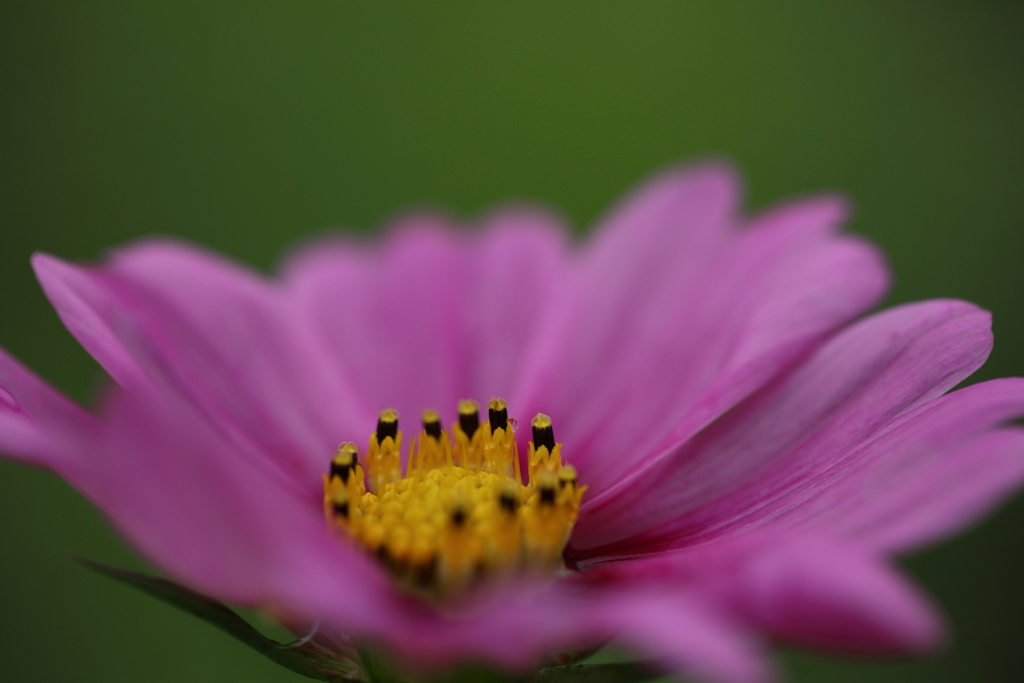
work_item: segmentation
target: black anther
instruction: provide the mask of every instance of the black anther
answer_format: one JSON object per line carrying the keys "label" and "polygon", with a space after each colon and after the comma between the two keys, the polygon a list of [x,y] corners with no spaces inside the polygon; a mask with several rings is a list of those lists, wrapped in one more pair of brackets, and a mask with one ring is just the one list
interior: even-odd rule
{"label": "black anther", "polygon": [[479,428],[480,424],[479,413],[475,411],[470,413],[462,412],[459,413],[459,425],[462,431],[471,439]]}
{"label": "black anther", "polygon": [[541,488],[540,493],[540,502],[544,504],[554,504],[555,500],[555,489],[550,487],[545,486]]}
{"label": "black anther", "polygon": [[354,467],[354,463],[350,465],[346,464],[342,464],[332,461],[330,471],[330,478],[332,479],[336,476],[340,477],[343,483],[347,483],[350,472]]}
{"label": "black anther", "polygon": [[518,502],[514,494],[503,492],[499,498],[500,507],[505,511],[509,513],[514,513],[518,507]]}
{"label": "black anther", "polygon": [[535,448],[546,447],[549,453],[553,452],[555,445],[555,440],[552,425],[548,424],[547,426],[540,427],[536,426],[532,426],[533,440]]}
{"label": "black anther", "polygon": [[488,407],[488,415],[490,427],[493,432],[500,428],[507,431],[508,427],[508,414],[507,407],[496,409]]}
{"label": "black anther", "polygon": [[393,439],[397,439],[398,425],[398,420],[394,419],[385,421],[382,417],[378,419],[376,434],[378,443],[382,443],[386,437],[390,437]]}
{"label": "black anther", "polygon": [[440,419],[437,419],[429,422],[424,422],[424,429],[427,434],[432,437],[439,440],[441,437],[442,427]]}
{"label": "black anther", "polygon": [[339,516],[341,517],[348,518],[349,514],[349,505],[347,501],[345,502],[335,502],[333,505],[333,511],[335,516]]}

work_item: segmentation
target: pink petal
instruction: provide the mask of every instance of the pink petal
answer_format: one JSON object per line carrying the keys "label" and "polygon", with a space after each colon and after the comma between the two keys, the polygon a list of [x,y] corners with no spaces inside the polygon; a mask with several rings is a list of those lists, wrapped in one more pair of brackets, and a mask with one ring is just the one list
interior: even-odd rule
{"label": "pink petal", "polygon": [[[55,467],[103,508],[146,556],[181,580],[223,599],[273,610],[291,620],[318,620],[428,667],[483,660],[525,672],[541,652],[612,637],[706,680],[747,683],[771,676],[752,633],[825,648],[865,652],[923,650],[934,645],[940,633],[931,608],[876,556],[942,535],[987,508],[1023,478],[1024,430],[994,426],[1023,412],[1023,383],[992,383],[934,400],[977,367],[991,346],[986,314],[959,302],[935,302],[898,309],[853,326],[797,365],[825,336],[875,302],[886,285],[885,269],[873,247],[834,233],[846,209],[832,198],[790,204],[740,226],[736,180],[727,168],[711,165],[665,174],[610,216],[592,245],[570,253],[561,226],[538,212],[506,211],[488,218],[479,234],[460,234],[441,219],[408,218],[383,245],[319,244],[291,260],[281,285],[199,250],[161,241],[120,250],[104,268],[80,268],[43,255],[34,260],[40,280],[65,323],[119,383],[105,404],[102,427],[0,352],[0,449]],[[383,569],[326,533],[316,493],[322,468],[337,441],[365,437],[381,407],[396,406],[408,429],[424,407],[451,414],[458,398],[504,395],[523,419],[540,410],[553,416],[568,456],[592,489],[569,553],[581,563],[668,548],[687,548],[653,560],[620,563],[549,587],[501,586],[489,603],[480,595],[455,617],[396,592]],[[804,534],[843,534],[842,544]]]}
{"label": "pink petal", "polygon": [[754,683],[775,679],[774,672],[755,640],[729,620],[723,612],[717,612],[703,604],[696,591],[661,586],[633,591],[623,590],[615,610],[615,620],[623,630],[618,641],[643,655],[659,658],[677,672],[697,680],[727,683]]}
{"label": "pink petal", "polygon": [[754,683],[770,679],[770,669],[759,646],[747,633],[737,629],[724,612],[705,604],[689,588],[660,585],[656,590],[626,582],[609,589],[567,579],[548,588],[533,592],[523,587],[506,587],[495,601],[475,607],[472,614],[459,618],[438,617],[435,612],[410,609],[393,620],[386,633],[378,634],[376,642],[386,644],[397,656],[420,668],[437,669],[468,661],[483,661],[526,674],[539,663],[539,653],[563,651],[605,641],[618,635],[621,643],[642,656],[659,659],[671,668],[710,681],[729,683]]}
{"label": "pink petal", "polygon": [[842,653],[873,654],[925,653],[933,650],[944,640],[941,622],[930,603],[905,579],[879,560],[834,543],[820,542],[802,542],[755,555],[735,577],[733,601],[744,616],[776,639],[800,646]]}
{"label": "pink petal", "polygon": [[[518,670],[528,670],[549,648],[607,639],[619,630],[617,622],[602,614],[600,619],[580,613],[581,604],[596,606],[600,601],[511,589],[501,593],[494,609],[452,620],[428,605],[399,594],[383,568],[326,531],[319,503],[263,465],[260,455],[230,442],[193,412],[195,408],[158,383],[154,392],[136,396],[111,386],[100,423],[82,414],[92,429],[71,435],[73,443],[58,442],[56,456],[46,452],[41,461],[63,466],[67,457],[76,456],[74,467],[62,467],[66,477],[101,509],[139,552],[179,581],[222,600],[264,609],[291,622],[322,620],[325,628],[337,628],[370,642],[382,642],[420,666],[444,667],[471,659],[487,661]],[[72,407],[0,353],[0,373],[6,386],[16,386],[25,403],[47,419],[48,402],[55,399],[58,410]],[[65,430],[78,419],[57,415]],[[3,439],[20,437],[20,431],[3,432]]]}
{"label": "pink petal", "polygon": [[114,387],[106,402],[102,433],[78,444],[85,465],[69,479],[101,508],[141,553],[174,577],[203,592],[231,602],[268,609],[294,619],[317,619],[324,603],[333,605],[332,619],[371,627],[376,620],[388,621],[388,604],[392,588],[384,571],[327,534],[319,506],[259,466],[259,458],[225,441],[180,403],[170,400],[154,404]]}
{"label": "pink petal", "polygon": [[92,417],[21,365],[4,350],[0,348],[0,452],[33,464],[49,466],[63,472],[70,472],[81,460],[76,444],[98,428]]}
{"label": "pink petal", "polygon": [[760,652],[723,620],[691,598],[647,591],[583,591],[569,583],[538,591],[513,585],[497,592],[494,604],[479,604],[464,615],[448,617],[427,604],[399,595],[383,569],[326,532],[317,507],[259,466],[259,459],[225,441],[185,405],[172,400],[152,405],[115,387],[107,400],[102,432],[78,444],[86,466],[69,479],[110,516],[114,524],[150,561],[193,588],[231,602],[266,609],[293,622],[322,620],[324,627],[340,629],[367,642],[382,644],[413,666],[434,670],[469,661],[487,662],[516,671],[528,671],[545,652],[603,640],[622,633],[623,642],[707,680],[740,683],[765,680],[766,670]]}
{"label": "pink petal", "polygon": [[240,444],[252,444],[297,481],[315,491],[320,473],[337,443],[374,419],[332,374],[323,372],[325,362],[277,288],[254,274],[197,249],[169,242],[147,242],[116,252],[108,267],[83,269],[40,254],[34,260],[40,281],[69,329],[120,385],[139,395],[153,390],[154,381],[192,402],[228,438]]}
{"label": "pink petal", "polygon": [[[513,401],[525,347],[539,330],[565,258],[565,231],[550,217],[535,211],[507,210],[487,218],[478,233],[457,231],[440,218],[412,216],[394,227],[383,245],[359,246],[343,240],[317,244],[292,259],[285,271],[286,280],[309,324],[352,381],[352,389],[377,410],[393,406],[404,416],[406,429],[416,429],[422,409],[436,409],[447,419],[454,418],[458,400],[469,397],[484,402],[492,396],[502,396]],[[370,421],[359,434],[373,428]]]}
{"label": "pink petal", "polygon": [[618,626],[609,622],[605,614],[598,612],[597,605],[604,605],[600,598],[586,602],[578,595],[558,584],[549,587],[505,586],[495,591],[491,599],[481,596],[460,614],[443,615],[431,606],[418,601],[405,600],[384,629],[373,632],[363,631],[364,641],[382,646],[414,671],[437,671],[468,662],[488,663],[516,673],[528,674],[536,669],[545,653],[607,640],[616,633]]}
{"label": "pink petal", "polygon": [[585,576],[600,580],[648,586],[650,590],[667,586],[669,592],[683,586],[732,618],[744,629],[765,634],[774,640],[838,652],[869,654],[919,653],[934,649],[943,639],[942,623],[929,601],[873,553],[821,537],[768,532],[742,535],[643,559],[605,564]]}
{"label": "pink petal", "polygon": [[871,442],[838,458],[833,466],[805,484],[797,495],[788,495],[778,522],[790,526],[820,529],[848,537],[865,546],[887,552],[908,550],[949,534],[972,523],[1018,489],[1024,479],[1024,428],[999,426],[1024,414],[1024,379],[1002,379],[968,387],[938,399],[918,409],[903,422]]}
{"label": "pink petal", "polygon": [[675,546],[757,525],[781,513],[776,502],[834,464],[842,454],[887,429],[895,420],[951,388],[981,365],[992,346],[989,315],[966,302],[935,301],[895,308],[861,322],[838,334],[797,370],[755,396],[651,468],[629,481],[629,489],[621,496],[600,501],[582,514],[570,543],[571,557],[594,557],[605,552],[626,553]]}
{"label": "pink petal", "polygon": [[[704,166],[675,169],[654,178],[635,191],[596,228],[592,241],[583,248],[571,278],[559,296],[524,364],[523,396],[529,416],[536,410],[553,416],[559,440],[572,445],[575,464],[591,463],[586,478],[591,487],[601,487],[599,466],[608,451],[623,455],[618,443],[603,449],[592,441],[610,426],[603,411],[609,401],[621,406],[637,397],[621,395],[625,378],[631,377],[638,360],[653,353],[652,346],[669,335],[660,333],[667,322],[679,320],[679,312],[701,287],[701,278],[721,254],[727,253],[736,236],[738,183],[731,169],[715,163]],[[659,396],[640,401],[645,419]],[[648,384],[644,375],[629,384],[631,394]],[[694,363],[689,368],[704,380],[704,368]],[[634,435],[643,433],[641,424],[629,429]],[[636,417],[632,414],[623,417],[623,424]]]}
{"label": "pink petal", "polygon": [[756,219],[743,231],[737,213],[737,182],[727,169],[708,165],[659,178],[610,219],[580,264],[576,288],[557,306],[549,334],[529,362],[534,377],[527,404],[552,415],[567,455],[591,487],[590,505],[623,488],[623,472],[655,464],[653,456],[681,443],[768,381],[824,335],[875,303],[886,287],[887,275],[877,251],[859,240],[834,234],[846,210],[841,202],[831,199],[810,200],[783,207]]}
{"label": "pink petal", "polygon": [[538,591],[513,585],[496,592],[494,604],[477,604],[465,614],[452,617],[397,592],[383,569],[326,532],[317,507],[259,465],[259,458],[225,441],[186,405],[172,399],[154,405],[115,388],[107,400],[102,433],[79,445],[87,466],[70,480],[97,504],[144,556],[182,582],[224,600],[266,609],[291,621],[321,620],[326,628],[337,628],[366,642],[382,644],[413,666],[434,670],[469,661],[489,662],[515,671],[528,671],[545,652],[603,640],[621,633],[625,643],[712,682],[743,683],[765,680],[766,670],[759,651],[722,619],[684,594],[673,596],[647,591],[581,591],[570,583]]}
{"label": "pink petal", "polygon": [[133,325],[124,310],[124,306],[115,293],[118,285],[103,272],[78,267],[46,254],[37,253],[32,256],[32,264],[41,286],[63,323],[89,354],[93,356],[114,380],[122,386],[144,392],[150,384],[120,337]]}

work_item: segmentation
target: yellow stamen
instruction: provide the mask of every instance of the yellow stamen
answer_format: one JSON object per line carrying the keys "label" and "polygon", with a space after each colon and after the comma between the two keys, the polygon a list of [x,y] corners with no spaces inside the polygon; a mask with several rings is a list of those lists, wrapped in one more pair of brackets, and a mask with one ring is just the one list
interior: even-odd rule
{"label": "yellow stamen", "polygon": [[329,474],[324,476],[324,508],[328,521],[332,522],[335,529],[348,529],[361,515],[357,505],[366,492],[364,472],[358,461],[358,452],[354,444],[347,442],[341,444],[332,460]]}
{"label": "yellow stamen", "polygon": [[370,440],[368,464],[371,486],[374,491],[382,491],[386,484],[398,481],[401,477],[401,448],[402,436],[398,428],[398,412],[390,408],[383,411],[378,420],[377,430],[371,434]]}
{"label": "yellow stamen", "polygon": [[554,438],[552,422],[549,416],[539,413],[531,422],[534,439],[531,443],[528,455],[529,478],[531,483],[531,490],[535,490],[535,485],[541,472],[545,471],[556,473],[562,469],[561,454],[561,444],[557,444]]}
{"label": "yellow stamen", "polygon": [[402,441],[397,412],[391,409],[381,412],[376,431],[370,435],[367,463],[371,491],[367,493],[355,446],[343,443],[331,464],[331,474],[324,477],[324,512],[330,526],[366,548],[388,566],[405,588],[437,598],[467,589],[482,577],[519,572],[549,572],[556,568],[575,521],[585,488],[578,485],[575,469],[561,462],[561,444],[555,444],[550,418],[540,414],[532,421],[534,440],[529,447],[530,486],[523,486],[514,431],[516,422],[508,416],[506,401],[496,398],[488,402],[488,421],[480,422],[478,405],[472,401],[460,402],[450,438],[443,428],[438,412],[429,410],[423,413],[423,429],[410,445],[405,476],[401,477],[400,452]]}
{"label": "yellow stamen", "polygon": [[[416,444],[410,445],[410,453],[407,467],[407,471],[432,469],[451,464],[452,459],[450,442],[445,437],[438,412],[431,410],[426,410],[423,415],[423,429]],[[413,454],[414,446],[417,446],[415,458]]]}
{"label": "yellow stamen", "polygon": [[468,469],[477,470],[481,464],[478,458],[482,456],[482,442],[485,437],[480,425],[478,404],[471,400],[464,400],[459,402],[458,410],[459,414],[458,422],[453,426],[454,448],[454,453],[457,464]]}

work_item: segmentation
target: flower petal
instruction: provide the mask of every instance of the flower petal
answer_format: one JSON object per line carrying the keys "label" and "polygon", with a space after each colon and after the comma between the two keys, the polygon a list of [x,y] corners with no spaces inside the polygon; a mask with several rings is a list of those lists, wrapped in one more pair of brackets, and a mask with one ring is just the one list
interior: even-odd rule
{"label": "flower petal", "polygon": [[596,642],[605,642],[615,634],[615,627],[605,618],[596,619],[595,602],[587,603],[578,595],[558,584],[544,588],[521,585],[501,587],[490,596],[477,596],[465,614],[443,615],[431,606],[420,601],[406,600],[384,629],[373,632],[361,631],[364,641],[380,646],[415,672],[437,672],[470,662],[490,664],[514,673],[528,674],[534,671],[546,654]]}
{"label": "flower petal", "polygon": [[661,584],[654,589],[625,581],[610,590],[571,577],[541,590],[505,586],[499,598],[463,618],[444,618],[431,611],[409,609],[394,619],[386,633],[377,634],[378,642],[405,662],[435,670],[471,661],[491,663],[514,672],[528,673],[539,664],[539,654],[577,649],[618,636],[621,643],[642,656],[658,659],[671,669],[705,680],[726,683],[758,683],[772,677],[762,649],[749,634],[737,628],[726,613],[706,604],[688,587]]}
{"label": "flower petal", "polygon": [[587,575],[594,580],[613,581],[679,590],[683,586],[738,622],[744,628],[779,641],[837,652],[870,654],[919,653],[934,649],[943,639],[942,623],[930,602],[876,554],[839,541],[806,534],[780,533],[774,530],[736,536],[643,559],[603,564]]}
{"label": "flower petal", "polygon": [[571,541],[570,556],[592,558],[605,552],[624,553],[652,550],[735,532],[748,526],[761,524],[781,513],[779,501],[817,475],[833,467],[841,456],[889,428],[893,421],[948,390],[980,366],[991,348],[990,316],[964,301],[934,301],[896,308],[860,322],[834,337],[801,367],[756,395],[649,469],[630,479],[623,495],[598,502],[581,515]]}
{"label": "flower petal", "polygon": [[556,287],[566,248],[565,230],[552,218],[535,210],[511,209],[489,216],[477,233],[460,232],[438,217],[412,216],[393,227],[384,245],[364,248],[342,239],[316,244],[291,259],[285,270],[285,278],[308,322],[351,378],[353,389],[378,411],[391,405],[415,425],[422,410],[431,408],[453,418],[458,400],[470,397],[482,401],[498,394],[513,401],[524,349],[535,332]]}
{"label": "flower petal", "polygon": [[182,402],[172,399],[154,403],[113,386],[106,401],[102,432],[81,445],[85,466],[69,480],[96,503],[136,548],[153,563],[195,589],[227,601],[269,610],[292,619],[317,619],[324,603],[334,605],[333,619],[363,624],[388,617],[388,601],[392,589],[384,571],[328,535],[317,503],[259,466],[259,459],[224,440]]}
{"label": "flower petal", "polygon": [[[577,462],[594,461],[586,479],[594,487],[605,453],[587,440],[607,428],[606,416],[592,403],[614,401],[618,406],[635,396],[620,397],[623,378],[630,377],[637,359],[652,353],[650,346],[664,338],[658,333],[667,320],[677,320],[679,311],[715,259],[728,250],[735,236],[738,183],[731,169],[719,163],[671,170],[650,180],[633,193],[596,228],[593,241],[584,247],[571,279],[541,325],[543,332],[535,341],[524,364],[522,399],[529,415],[535,411],[549,413],[555,421],[561,441],[573,444]],[[642,401],[642,408],[650,411],[656,399]],[[638,378],[631,386],[644,387],[646,383]],[[643,432],[639,426],[630,430],[635,435]]]}
{"label": "flower petal", "polygon": [[76,445],[98,428],[94,419],[84,411],[21,365],[4,350],[0,348],[0,451],[8,455],[36,465],[45,465],[63,472],[71,472],[80,461],[81,456]]}
{"label": "flower petal", "polygon": [[747,619],[776,639],[799,646],[853,654],[922,654],[933,650],[944,640],[941,621],[930,603],[905,579],[879,560],[836,543],[820,541],[801,541],[756,554],[739,572],[734,583],[734,603]]}
{"label": "flower petal", "polygon": [[116,252],[106,267],[81,268],[41,254],[33,259],[39,279],[68,328],[118,383],[139,396],[153,390],[154,381],[192,402],[219,429],[233,441],[251,443],[297,481],[316,489],[320,471],[338,442],[373,418],[331,373],[325,373],[314,344],[278,290],[257,275],[197,249],[173,242],[144,242]]}
{"label": "flower petal", "polygon": [[1024,379],[993,380],[953,392],[922,407],[882,436],[837,460],[833,467],[806,483],[798,495],[789,495],[778,523],[801,528],[828,529],[869,548],[889,552],[913,549],[968,525],[1018,489],[1024,479],[1024,428],[999,426],[1024,415]]}
{"label": "flower petal", "polygon": [[614,607],[615,621],[623,629],[618,641],[647,656],[659,658],[680,673],[698,680],[726,683],[755,683],[775,679],[772,668],[755,639],[728,619],[724,611],[717,612],[707,607],[691,587],[676,589],[663,585],[654,590],[650,587],[640,591],[623,590],[619,604]]}
{"label": "flower petal", "polygon": [[86,454],[91,468],[72,481],[106,512],[126,537],[152,562],[194,588],[227,601],[268,610],[293,622],[321,620],[326,628],[337,628],[365,643],[378,643],[413,666],[435,670],[471,660],[491,663],[515,671],[528,671],[545,652],[606,639],[621,632],[627,644],[705,679],[727,683],[752,683],[766,678],[761,653],[722,620],[690,598],[640,590],[583,592],[562,583],[540,591],[514,587],[498,590],[494,604],[477,604],[466,615],[445,616],[432,606],[397,593],[384,570],[327,533],[316,507],[257,466],[251,456],[222,439],[183,404],[148,405],[117,388],[107,403],[106,432]]}
{"label": "flower petal", "polygon": [[651,456],[681,443],[768,381],[826,334],[875,303],[888,283],[885,269],[876,250],[857,239],[837,236],[834,230],[846,211],[842,202],[828,198],[796,202],[756,218],[742,231],[736,211],[737,181],[721,166],[691,168],[656,180],[610,220],[580,264],[576,288],[559,305],[546,343],[529,362],[536,377],[528,405],[542,407],[555,419],[568,456],[591,487],[591,505],[604,495],[615,496],[625,470],[653,464]]}
{"label": "flower petal", "polygon": [[47,254],[37,253],[32,256],[32,265],[42,288],[62,321],[70,332],[119,385],[141,392],[150,385],[144,374],[120,337],[131,324],[123,309],[124,305],[117,293],[118,285],[114,280],[101,271],[78,267]]}

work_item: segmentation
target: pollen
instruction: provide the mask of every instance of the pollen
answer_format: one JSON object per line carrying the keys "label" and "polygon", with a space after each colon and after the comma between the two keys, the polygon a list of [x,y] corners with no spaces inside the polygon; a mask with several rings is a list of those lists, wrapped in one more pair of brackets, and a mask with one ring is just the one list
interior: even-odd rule
{"label": "pollen", "polygon": [[439,412],[428,410],[422,414],[420,431],[407,447],[403,477],[402,442],[398,413],[392,409],[381,411],[375,431],[370,434],[364,470],[354,443],[341,443],[324,478],[324,513],[329,527],[341,540],[359,545],[386,565],[404,588],[429,597],[442,597],[462,592],[488,578],[500,575],[552,573],[561,566],[561,558],[587,487],[578,485],[575,468],[562,462],[561,445],[555,442],[551,418],[538,414],[532,422],[533,436],[526,460],[526,482],[515,438],[516,421],[509,417],[507,402],[496,397],[487,403],[487,421],[481,421],[479,404],[470,400],[460,401],[450,432],[445,431]]}

